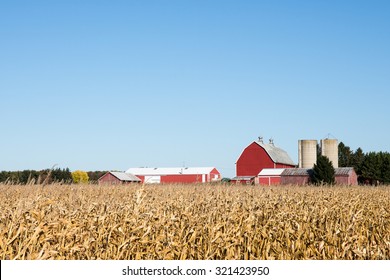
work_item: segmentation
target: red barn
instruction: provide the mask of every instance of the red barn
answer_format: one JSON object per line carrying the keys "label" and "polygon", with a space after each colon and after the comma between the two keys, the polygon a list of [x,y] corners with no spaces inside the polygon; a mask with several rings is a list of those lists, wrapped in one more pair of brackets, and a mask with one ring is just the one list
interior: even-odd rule
{"label": "red barn", "polygon": [[306,185],[310,183],[310,176],[312,172],[312,169],[298,168],[290,168],[284,170],[281,175],[281,184],[286,185]]}
{"label": "red barn", "polygon": [[238,159],[236,163],[236,176],[256,176],[265,168],[295,168],[295,163],[291,159],[287,153],[287,152],[279,148],[274,145],[271,139],[269,144],[264,144],[260,137],[259,140],[254,142],[244,149],[244,150]]}
{"label": "red barn", "polygon": [[[286,185],[305,185],[310,183],[310,176],[313,171],[312,169],[294,168],[292,169],[286,169],[282,172],[281,177],[281,184]],[[341,185],[358,185],[357,177],[356,173],[352,167],[344,167],[342,168],[335,168],[335,178],[336,184]]]}
{"label": "red barn", "polygon": [[140,179],[135,176],[134,175],[123,172],[108,172],[102,176],[98,179],[98,183],[101,184],[117,184],[136,183],[140,183],[141,181]]}
{"label": "red barn", "polygon": [[212,182],[221,180],[221,174],[216,168],[212,167],[191,167],[193,168],[185,167],[177,167],[175,168],[131,168],[126,171],[126,173],[134,174],[135,175],[142,180],[143,183],[201,183]]}
{"label": "red barn", "polygon": [[344,167],[340,168],[335,168],[335,180],[337,184],[344,185],[358,185],[357,175],[353,167]]}
{"label": "red barn", "polygon": [[274,185],[279,185],[281,182],[281,176],[282,172],[286,169],[280,168],[271,169],[269,168],[265,168],[259,173],[256,179],[256,183],[262,185],[269,185],[267,186]]}

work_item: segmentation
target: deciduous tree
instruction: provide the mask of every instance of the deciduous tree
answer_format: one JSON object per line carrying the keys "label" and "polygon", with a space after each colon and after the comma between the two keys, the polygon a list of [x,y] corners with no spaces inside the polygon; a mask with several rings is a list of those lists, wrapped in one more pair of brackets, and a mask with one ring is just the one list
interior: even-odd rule
{"label": "deciduous tree", "polygon": [[75,170],[77,171],[72,172],[72,176],[73,182],[77,184],[80,183],[88,183],[89,179],[87,172],[79,170]]}

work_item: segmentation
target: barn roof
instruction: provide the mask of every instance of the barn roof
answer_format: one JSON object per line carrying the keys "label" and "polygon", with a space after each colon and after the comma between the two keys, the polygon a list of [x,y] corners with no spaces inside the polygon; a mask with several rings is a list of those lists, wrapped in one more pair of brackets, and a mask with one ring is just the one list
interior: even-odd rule
{"label": "barn roof", "polygon": [[231,181],[249,181],[254,179],[256,177],[254,176],[237,176],[233,178],[232,177]]}
{"label": "barn roof", "polygon": [[280,174],[283,176],[309,176],[312,171],[312,169],[298,168],[287,168]]}
{"label": "barn roof", "polygon": [[295,165],[295,164],[289,156],[286,151],[282,150],[282,149],[277,147],[273,144],[267,144],[259,141],[255,141],[256,145],[257,144],[265,150],[272,160],[273,162],[278,163],[290,165]]}
{"label": "barn roof", "polygon": [[141,180],[137,177],[132,174],[127,173],[123,172],[108,172],[110,173],[117,178],[122,181],[123,181],[140,182]]}
{"label": "barn roof", "polygon": [[[311,174],[312,173],[312,169],[298,168],[288,168],[284,170],[281,175],[284,176],[307,176]],[[354,169],[351,167],[344,167],[340,168],[335,168],[335,176],[348,176]]]}
{"label": "barn roof", "polygon": [[187,175],[204,174],[209,174],[213,169],[214,171],[215,167],[184,167],[162,168],[145,168],[141,167],[143,168],[130,168],[125,172],[137,175]]}
{"label": "barn roof", "polygon": [[352,167],[343,167],[339,168],[335,168],[335,175],[338,176],[346,176],[350,174],[350,173],[354,171],[354,168]]}
{"label": "barn roof", "polygon": [[259,172],[258,176],[280,176],[285,169],[281,168],[266,168],[262,169],[260,173]]}

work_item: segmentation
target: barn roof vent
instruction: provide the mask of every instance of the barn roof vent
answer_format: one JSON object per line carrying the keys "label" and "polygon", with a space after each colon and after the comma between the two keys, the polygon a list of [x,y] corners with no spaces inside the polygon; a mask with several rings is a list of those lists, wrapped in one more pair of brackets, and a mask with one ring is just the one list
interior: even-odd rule
{"label": "barn roof vent", "polygon": [[263,138],[264,137],[260,136],[259,135],[258,140],[260,143],[263,143]]}
{"label": "barn roof vent", "polygon": [[271,137],[269,140],[269,144],[274,145],[274,141]]}

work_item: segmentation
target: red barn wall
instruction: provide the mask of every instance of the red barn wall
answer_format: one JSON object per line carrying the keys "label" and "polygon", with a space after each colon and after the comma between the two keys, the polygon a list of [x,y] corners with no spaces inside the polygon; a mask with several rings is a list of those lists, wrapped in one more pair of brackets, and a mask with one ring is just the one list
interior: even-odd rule
{"label": "red barn wall", "polygon": [[358,183],[357,178],[357,174],[354,172],[352,172],[347,175],[339,176],[335,176],[335,180],[337,184],[344,185],[357,185]]}
{"label": "red barn wall", "polygon": [[[303,176],[282,176],[281,180],[281,184],[288,185],[290,184],[295,185],[304,185],[309,184],[310,179],[309,175],[305,176],[301,175]],[[347,175],[336,175],[335,178],[336,184],[343,185],[356,185],[358,184],[356,172],[352,172]]]}
{"label": "red barn wall", "polygon": [[194,183],[198,182],[201,183],[202,181],[202,174],[198,174],[196,175],[162,175],[161,178],[161,183]]}
{"label": "red barn wall", "polygon": [[349,184],[352,185],[358,185],[358,177],[355,171],[352,171],[349,175]]}
{"label": "red barn wall", "polygon": [[263,168],[275,168],[274,162],[272,160],[269,156],[264,149],[254,142],[244,149],[236,164],[236,172],[237,176],[257,176]]}
{"label": "red barn wall", "polygon": [[134,175],[137,176],[141,181],[141,183],[144,183],[145,179],[145,176],[139,175]]}
{"label": "red barn wall", "polygon": [[281,183],[281,177],[275,177],[266,176],[262,177],[259,177],[259,184],[262,185],[277,185]]}
{"label": "red barn wall", "polygon": [[237,161],[236,166],[236,176],[257,176],[263,168],[292,168],[296,166],[285,164],[279,163],[275,163],[264,149],[255,142],[254,142],[244,149],[244,150]]}
{"label": "red barn wall", "polygon": [[98,182],[100,184],[121,184],[122,182],[117,178],[110,173],[108,173],[106,174],[99,179]]}
{"label": "red barn wall", "polygon": [[207,182],[212,182],[216,174],[217,176],[218,174],[218,180],[222,179],[221,178],[221,175],[219,171],[215,168],[210,172]]}
{"label": "red barn wall", "polygon": [[336,184],[345,185],[349,185],[349,177],[347,176],[335,176],[335,178]]}
{"label": "red barn wall", "polygon": [[[215,175],[218,175],[218,179],[221,179],[221,176],[217,169],[214,168],[209,174],[186,174],[178,175],[180,174],[174,175],[150,175],[153,176],[160,177],[160,183],[202,183],[203,181],[203,177],[204,175],[205,182],[211,182]],[[145,176],[137,175],[136,175],[143,183],[145,180]]]}
{"label": "red barn wall", "polygon": [[275,166],[275,168],[285,168],[283,169],[288,168],[293,168],[296,166],[286,164],[276,163]]}
{"label": "red barn wall", "polygon": [[300,176],[282,176],[281,179],[281,184],[286,185],[304,185],[308,184],[310,179],[309,175],[302,175]]}

